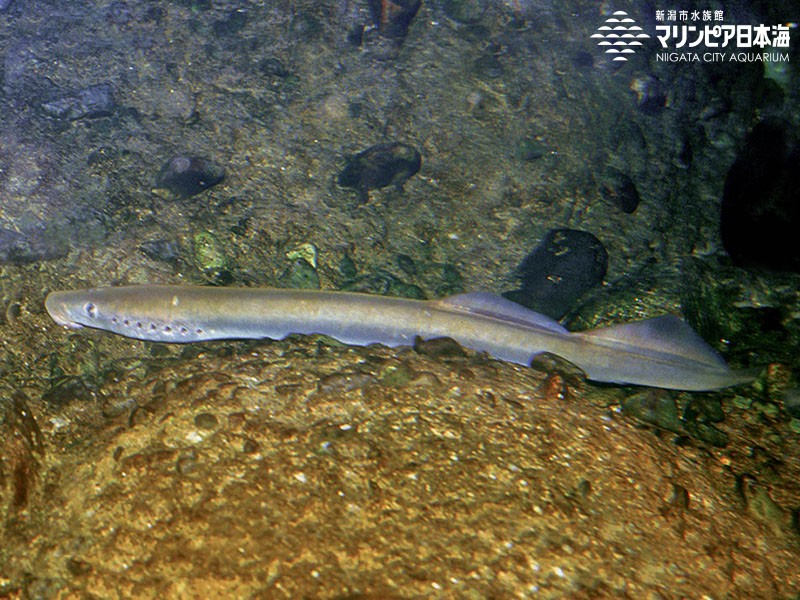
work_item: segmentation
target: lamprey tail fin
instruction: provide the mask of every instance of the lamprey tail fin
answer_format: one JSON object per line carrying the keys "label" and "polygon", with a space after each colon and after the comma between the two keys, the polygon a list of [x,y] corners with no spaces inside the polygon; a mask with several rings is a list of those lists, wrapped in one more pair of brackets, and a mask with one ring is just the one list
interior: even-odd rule
{"label": "lamprey tail fin", "polygon": [[584,332],[585,337],[598,341],[605,341],[667,354],[673,354],[714,368],[729,369],[722,357],[710,346],[683,320],[673,315],[668,315],[631,323],[616,325]]}

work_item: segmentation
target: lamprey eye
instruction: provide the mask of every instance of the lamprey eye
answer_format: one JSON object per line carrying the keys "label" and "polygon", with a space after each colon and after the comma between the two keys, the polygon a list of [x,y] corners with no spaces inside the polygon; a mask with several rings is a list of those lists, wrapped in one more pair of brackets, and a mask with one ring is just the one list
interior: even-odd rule
{"label": "lamprey eye", "polygon": [[84,306],[84,311],[87,316],[91,318],[96,318],[97,314],[97,309],[96,305],[88,301]]}

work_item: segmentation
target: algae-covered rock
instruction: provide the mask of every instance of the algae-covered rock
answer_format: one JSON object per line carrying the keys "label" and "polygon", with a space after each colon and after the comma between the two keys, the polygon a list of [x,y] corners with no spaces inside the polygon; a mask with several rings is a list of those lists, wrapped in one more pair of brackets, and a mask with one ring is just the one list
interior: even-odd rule
{"label": "algae-covered rock", "polygon": [[212,232],[200,232],[193,237],[194,263],[197,267],[210,282],[218,284],[230,282],[229,259],[221,242]]}

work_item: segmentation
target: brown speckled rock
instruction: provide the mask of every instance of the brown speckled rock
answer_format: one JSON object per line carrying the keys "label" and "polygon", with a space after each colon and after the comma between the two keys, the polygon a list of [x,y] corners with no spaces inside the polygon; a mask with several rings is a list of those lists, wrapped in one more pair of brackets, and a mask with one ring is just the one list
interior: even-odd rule
{"label": "brown speckled rock", "polygon": [[[454,597],[596,597],[785,597],[800,588],[795,540],[788,529],[760,524],[740,503],[724,460],[704,449],[678,447],[621,416],[588,403],[587,391],[533,371],[470,356],[436,360],[405,350],[335,348],[306,337],[281,343],[204,346],[163,369],[145,362],[100,390],[98,402],[70,405],[69,418],[46,426],[46,455],[26,523],[4,520],[2,564],[5,592],[45,586],[64,597],[182,597],[191,592],[203,597]],[[130,342],[104,336],[105,348],[130,348]],[[133,412],[108,408],[135,405]]]}

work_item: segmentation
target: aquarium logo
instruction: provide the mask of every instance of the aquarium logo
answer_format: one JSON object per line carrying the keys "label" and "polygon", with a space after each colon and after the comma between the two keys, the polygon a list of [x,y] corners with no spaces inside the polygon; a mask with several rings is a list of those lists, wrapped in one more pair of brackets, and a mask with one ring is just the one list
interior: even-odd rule
{"label": "aquarium logo", "polygon": [[625,11],[615,11],[612,16],[605,20],[605,24],[599,27],[596,33],[591,36],[592,39],[600,39],[597,45],[605,49],[605,53],[614,56],[613,61],[620,62],[628,61],[626,55],[631,55],[635,53],[635,48],[643,46],[641,40],[650,38]]}
{"label": "aquarium logo", "polygon": [[[656,53],[656,62],[763,62],[772,69],[781,63],[788,63],[790,59],[789,48],[791,39],[790,31],[799,25],[794,22],[773,25],[723,24],[724,14],[722,10],[687,11],[670,9],[655,11],[656,35],[663,51]],[[783,74],[788,76],[788,70]]]}

